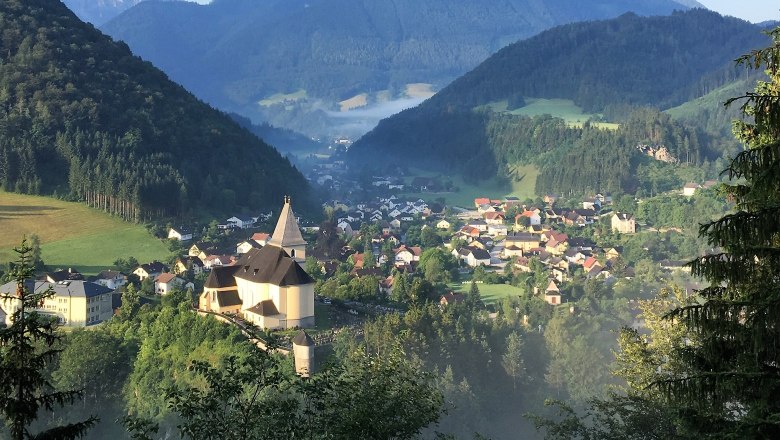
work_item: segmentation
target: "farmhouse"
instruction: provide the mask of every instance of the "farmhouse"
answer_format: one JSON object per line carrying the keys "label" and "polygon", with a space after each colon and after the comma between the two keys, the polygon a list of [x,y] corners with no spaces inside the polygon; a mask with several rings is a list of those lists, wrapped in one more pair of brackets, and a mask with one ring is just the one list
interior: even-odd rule
{"label": "farmhouse", "polygon": [[212,271],[204,285],[204,290],[199,299],[199,310],[240,314],[247,321],[262,328],[271,329],[284,329],[298,327],[312,327],[314,323],[314,280],[306,273],[297,260],[304,260],[306,243],[302,237],[290,204],[290,200],[287,196],[271,240],[262,249],[251,249],[232,266],[216,268]]}

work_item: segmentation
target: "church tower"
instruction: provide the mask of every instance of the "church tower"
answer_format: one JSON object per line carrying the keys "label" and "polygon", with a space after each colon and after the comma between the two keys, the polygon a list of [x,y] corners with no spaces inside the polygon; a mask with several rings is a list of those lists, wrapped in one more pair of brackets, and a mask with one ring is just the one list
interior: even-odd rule
{"label": "church tower", "polygon": [[275,246],[281,248],[292,258],[299,263],[303,263],[306,258],[306,242],[303,238],[297,223],[297,221],[291,206],[291,200],[289,196],[285,196],[282,210],[276,226],[268,245]]}

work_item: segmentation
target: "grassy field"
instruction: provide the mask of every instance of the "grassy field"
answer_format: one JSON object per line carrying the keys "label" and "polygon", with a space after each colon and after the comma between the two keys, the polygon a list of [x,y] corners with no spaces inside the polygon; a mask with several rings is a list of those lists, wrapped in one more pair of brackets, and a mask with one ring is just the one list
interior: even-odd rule
{"label": "grassy field", "polygon": [[737,81],[716,89],[709,93],[696,99],[687,102],[679,106],[665,110],[665,112],[674,118],[680,118],[693,117],[700,113],[705,109],[715,109],[722,106],[725,101],[729,98],[743,94],[745,90],[749,90],[752,86],[746,81]]}
{"label": "grassy field", "polygon": [[296,101],[307,98],[307,93],[303,88],[297,91],[289,94],[277,93],[257,102],[262,106],[266,107],[282,103],[286,101]]}
{"label": "grassy field", "polygon": [[[520,288],[507,284],[477,284],[481,296],[484,303],[489,304],[500,302],[504,298],[512,296],[520,296],[524,294],[524,291]],[[464,284],[454,283],[449,286],[455,293],[467,293],[471,287],[470,283]]]}
{"label": "grassy field", "polygon": [[[511,183],[508,184],[492,179],[473,184],[464,182],[460,175],[446,176],[459,188],[459,192],[439,193],[405,193],[406,196],[419,197],[425,200],[433,200],[443,197],[448,205],[472,208],[474,199],[479,197],[502,198],[508,196],[515,196],[521,199],[531,198],[535,197],[534,189],[536,180],[539,173],[538,169],[532,165],[515,165],[510,167],[511,173]],[[412,170],[415,176],[430,177],[438,176],[437,173]],[[408,177],[407,184],[414,178]]]}
{"label": "grassy field", "polygon": [[[534,116],[548,114],[565,120],[569,126],[576,127],[581,127],[583,123],[590,119],[600,117],[600,115],[586,113],[571,100],[561,99],[525,98],[526,106],[509,111],[507,108],[507,101],[502,101],[489,104],[488,106],[495,111],[502,112],[508,112],[515,115]],[[619,124],[611,123],[597,122],[591,124],[600,128],[617,129]]]}
{"label": "grassy field", "polygon": [[23,236],[36,233],[42,242],[42,257],[46,265],[52,267],[72,267],[86,274],[93,274],[110,267],[116,259],[132,256],[143,262],[166,257],[168,253],[166,245],[149,234],[143,226],[129,223],[79,203],[67,202],[45,197],[0,192],[0,263],[14,259],[13,247],[19,244]]}

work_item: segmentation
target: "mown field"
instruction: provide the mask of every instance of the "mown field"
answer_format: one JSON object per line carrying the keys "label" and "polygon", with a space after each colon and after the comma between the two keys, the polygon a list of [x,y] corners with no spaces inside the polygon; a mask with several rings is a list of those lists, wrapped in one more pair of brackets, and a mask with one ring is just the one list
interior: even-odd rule
{"label": "mown field", "polygon": [[143,226],[129,223],[79,203],[67,202],[46,197],[0,192],[0,262],[4,263],[14,259],[15,254],[12,250],[26,235],[37,234],[42,244],[42,257],[46,265],[52,268],[72,267],[86,274],[95,274],[111,266],[116,259],[133,256],[142,262],[165,258],[169,253],[165,244],[149,234]]}
{"label": "mown field", "polygon": [[[484,303],[489,304],[498,303],[503,299],[512,296],[517,297],[523,295],[524,292],[521,288],[507,284],[477,284],[481,297]],[[450,288],[456,293],[468,293],[471,285],[468,281],[466,284],[454,283],[450,284]]]}
{"label": "mown field", "polygon": [[[447,176],[460,191],[439,193],[434,192],[416,193],[404,193],[403,196],[419,197],[425,200],[434,200],[438,198],[444,198],[447,205],[451,205],[472,208],[474,199],[479,197],[500,198],[508,196],[514,196],[523,199],[536,197],[534,191],[539,170],[534,165],[512,165],[511,170],[511,183],[500,182],[496,179],[485,180],[476,184],[464,182],[460,175]],[[410,183],[414,176],[430,177],[438,176],[438,173],[412,170],[414,175],[406,179],[406,183]]]}
{"label": "mown field", "polygon": [[[565,120],[569,126],[575,127],[579,127],[585,122],[590,119],[599,117],[601,115],[586,113],[571,100],[561,99],[525,98],[526,104],[524,107],[510,110],[507,109],[507,101],[496,102],[489,105],[494,111],[507,112],[517,115],[530,116],[528,117],[547,114]],[[613,129],[617,129],[619,124],[600,122],[596,122],[591,124],[602,128]]]}

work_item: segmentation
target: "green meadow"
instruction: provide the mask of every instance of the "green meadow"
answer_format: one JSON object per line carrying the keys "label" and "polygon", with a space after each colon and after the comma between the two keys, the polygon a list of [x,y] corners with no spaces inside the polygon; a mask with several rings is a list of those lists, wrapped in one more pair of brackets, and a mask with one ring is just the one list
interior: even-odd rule
{"label": "green meadow", "polygon": [[14,246],[18,246],[24,236],[35,234],[40,238],[42,255],[45,264],[52,269],[71,267],[87,274],[95,274],[111,266],[116,259],[133,256],[142,262],[166,258],[169,253],[164,242],[150,235],[142,225],[132,224],[80,203],[68,202],[46,197],[0,192],[0,263],[15,260]]}

